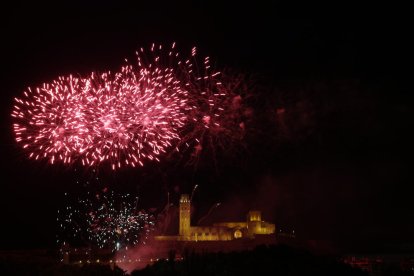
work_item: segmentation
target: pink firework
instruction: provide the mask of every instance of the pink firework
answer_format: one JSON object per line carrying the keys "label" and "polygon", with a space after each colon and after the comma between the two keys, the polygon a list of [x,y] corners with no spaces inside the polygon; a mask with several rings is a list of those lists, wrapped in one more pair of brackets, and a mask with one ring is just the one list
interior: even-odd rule
{"label": "pink firework", "polygon": [[58,160],[68,164],[79,161],[84,165],[92,166],[108,161],[113,169],[126,165],[132,166],[143,165],[144,159],[159,160],[159,155],[171,148],[175,140],[179,140],[179,129],[182,128],[187,118],[187,92],[176,77],[172,68],[160,68],[155,64],[144,64],[140,63],[136,66],[125,65],[120,72],[114,74],[108,73],[99,74],[93,73],[87,78],[64,77],[38,88],[25,90],[23,98],[17,98],[12,115],[16,120],[14,127],[17,142],[29,152],[29,156],[36,159],[47,158],[52,164]]}
{"label": "pink firework", "polygon": [[[15,98],[16,103],[12,112],[15,122],[13,126],[17,142],[27,151],[30,158],[39,159],[47,159],[52,164],[58,161],[67,164],[78,162],[85,166],[96,166],[106,162],[114,169],[126,166],[144,165],[145,160],[160,161],[160,156],[180,148],[182,136],[191,137],[197,140],[197,135],[187,135],[200,127],[209,128],[212,121],[209,117],[218,116],[223,107],[219,107],[220,98],[226,96],[218,88],[222,83],[218,80],[219,72],[210,71],[209,58],[205,58],[201,68],[197,67],[195,47],[191,50],[191,58],[182,60],[174,45],[164,51],[162,46],[153,44],[147,52],[142,48],[137,53],[137,65],[125,64],[118,73],[92,73],[87,77],[63,77],[34,89],[28,88],[22,98]],[[186,144],[193,142],[186,138]]]}
{"label": "pink firework", "polygon": [[[239,151],[246,148],[245,137],[252,132],[252,123],[254,116],[254,110],[248,104],[254,97],[255,89],[253,86],[253,80],[247,76],[229,71],[220,74],[220,81],[217,81],[218,76],[212,81],[206,78],[198,82],[192,82],[192,88],[188,90],[193,93],[189,104],[194,108],[190,111],[191,117],[185,126],[188,131],[184,132],[180,141],[180,145],[183,150],[187,150],[190,154],[184,161],[186,165],[197,165],[201,159],[206,159],[215,164],[219,156],[230,154],[235,157]],[[198,94],[193,94],[195,90]]]}

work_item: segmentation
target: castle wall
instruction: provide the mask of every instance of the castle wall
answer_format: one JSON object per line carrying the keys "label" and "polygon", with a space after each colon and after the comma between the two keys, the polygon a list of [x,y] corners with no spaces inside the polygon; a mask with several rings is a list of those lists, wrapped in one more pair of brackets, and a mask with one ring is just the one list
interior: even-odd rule
{"label": "castle wall", "polygon": [[213,226],[222,226],[230,228],[245,228],[247,227],[247,223],[245,222],[223,222],[221,223],[214,223]]}
{"label": "castle wall", "polygon": [[266,235],[275,233],[275,225],[262,221],[261,220],[261,211],[250,211],[247,216],[247,222],[227,222],[217,223],[212,226],[191,226],[191,204],[189,195],[183,194],[180,199],[179,216],[179,236],[159,236],[155,237],[156,240],[163,241],[229,241],[242,238],[255,238],[255,235]]}

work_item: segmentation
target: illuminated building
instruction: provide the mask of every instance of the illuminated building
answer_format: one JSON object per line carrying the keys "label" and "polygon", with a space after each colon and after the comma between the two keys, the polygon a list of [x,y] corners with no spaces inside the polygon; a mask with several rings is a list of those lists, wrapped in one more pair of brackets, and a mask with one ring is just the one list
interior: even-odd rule
{"label": "illuminated building", "polygon": [[215,223],[211,226],[191,226],[191,204],[189,195],[183,194],[180,199],[179,208],[179,226],[178,235],[170,235],[154,236],[152,240],[146,245],[140,245],[142,250],[138,259],[136,256],[129,258],[116,258],[111,250],[91,250],[90,248],[78,249],[67,246],[61,248],[61,262],[82,265],[94,263],[114,265],[114,263],[128,263],[133,262],[147,265],[152,263],[159,258],[169,258],[170,252],[174,252],[176,260],[182,260],[183,256],[188,252],[226,252],[248,250],[254,249],[257,245],[266,244],[277,244],[276,236],[275,225],[264,221],[262,221],[261,212],[256,210],[249,211],[245,222],[227,222]]}
{"label": "illuminated building", "polygon": [[254,239],[259,236],[275,234],[275,225],[261,220],[261,212],[256,210],[248,212],[246,221],[242,222],[228,222],[216,223],[211,226],[191,226],[191,204],[189,196],[187,194],[183,194],[180,199],[179,214],[179,235],[175,236],[154,236],[155,240],[162,241],[228,241],[240,239]]}

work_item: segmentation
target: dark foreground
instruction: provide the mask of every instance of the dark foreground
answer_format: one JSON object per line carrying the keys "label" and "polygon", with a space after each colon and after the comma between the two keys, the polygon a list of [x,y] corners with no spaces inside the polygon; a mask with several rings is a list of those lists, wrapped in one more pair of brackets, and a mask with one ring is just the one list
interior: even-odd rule
{"label": "dark foreground", "polygon": [[339,262],[334,259],[323,257],[313,255],[306,251],[299,250],[284,246],[260,246],[251,251],[227,253],[188,254],[182,262],[176,263],[163,260],[156,263],[140,271],[133,272],[132,275],[250,275],[254,276],[263,275],[344,275],[368,275],[360,270]]}
{"label": "dark foreground", "polygon": [[[141,270],[134,270],[131,275],[251,275],[261,275],[270,273],[270,275],[368,275],[358,269],[354,268],[330,258],[315,256],[305,251],[299,250],[284,246],[259,246],[253,250],[240,252],[228,253],[217,253],[195,254],[189,253],[185,254],[183,261],[175,261],[173,257],[168,260],[161,260]],[[80,266],[78,265],[65,265],[58,263],[52,258],[43,258],[26,255],[19,255],[7,254],[0,257],[0,275],[75,275],[79,276],[84,275],[125,275],[124,271],[116,267],[112,268],[106,265],[93,264]]]}
{"label": "dark foreground", "polygon": [[[335,275],[339,276],[356,275],[369,275],[368,273],[344,263],[333,257],[317,256],[304,250],[279,245],[277,246],[261,246],[249,251],[226,253],[216,253],[194,254],[186,251],[183,261],[177,261],[172,256],[167,260],[161,260],[141,270],[135,270],[130,274],[134,275],[255,275],[287,275],[291,276],[298,275]],[[2,253],[0,257],[0,275],[74,275],[78,276],[87,275],[127,275],[120,268],[97,264],[80,265],[66,265],[59,263],[55,259],[36,256],[6,254]],[[413,275],[408,272],[404,272],[397,267],[384,267],[379,275]]]}

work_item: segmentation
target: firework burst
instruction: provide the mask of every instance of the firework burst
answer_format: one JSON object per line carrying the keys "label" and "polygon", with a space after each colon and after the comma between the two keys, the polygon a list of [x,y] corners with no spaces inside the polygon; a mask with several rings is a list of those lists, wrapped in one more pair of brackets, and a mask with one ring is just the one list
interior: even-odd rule
{"label": "firework burst", "polygon": [[80,198],[76,204],[67,206],[62,210],[58,211],[58,216],[57,220],[59,229],[57,243],[61,244],[69,242],[80,243],[86,243],[94,245],[100,248],[110,249],[114,251],[141,243],[146,241],[150,233],[154,227],[154,218],[144,211],[137,209],[138,198],[133,198],[129,195],[118,195],[113,192],[107,192],[105,189],[102,193],[98,193],[93,196],[90,194],[85,198]]}
{"label": "firework burst", "polygon": [[[13,127],[17,142],[27,151],[30,158],[39,159],[47,159],[52,164],[58,161],[67,164],[78,162],[85,166],[92,166],[107,162],[114,169],[126,166],[144,165],[145,160],[159,160],[161,155],[174,150],[179,151],[182,144],[198,143],[200,136],[192,133],[197,132],[201,128],[221,127],[215,119],[224,108],[220,105],[226,94],[219,88],[222,84],[219,78],[220,73],[210,69],[210,62],[208,57],[203,60],[202,67],[198,67],[196,60],[196,48],[192,49],[190,58],[182,60],[174,45],[164,51],[162,46],[153,44],[147,52],[142,48],[136,52],[136,64],[132,65],[128,63],[118,72],[92,73],[87,77],[77,77],[71,76],[63,77],[34,89],[28,88],[22,98],[15,98],[15,104],[11,115],[15,121]],[[185,135],[185,143],[180,142]]]}
{"label": "firework burst", "polygon": [[[192,107],[197,106],[191,110],[192,118],[186,125],[187,129],[179,142],[181,147],[190,153],[188,157],[184,159],[187,165],[197,165],[202,158],[216,163],[218,155],[233,155],[242,149],[247,148],[246,137],[254,132],[252,128],[252,123],[254,120],[254,109],[248,105],[254,97],[255,90],[252,79],[240,74],[229,71],[224,71],[220,76],[221,83],[205,82],[201,83],[203,87],[194,87],[188,91],[200,93],[192,95],[190,103]],[[194,82],[194,86],[200,84]]]}

